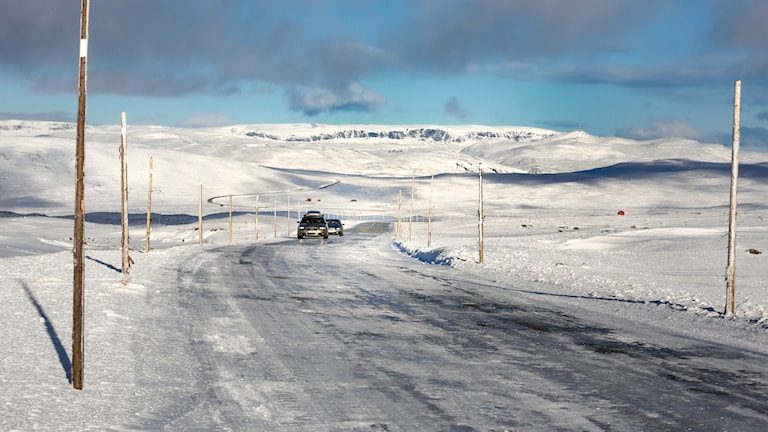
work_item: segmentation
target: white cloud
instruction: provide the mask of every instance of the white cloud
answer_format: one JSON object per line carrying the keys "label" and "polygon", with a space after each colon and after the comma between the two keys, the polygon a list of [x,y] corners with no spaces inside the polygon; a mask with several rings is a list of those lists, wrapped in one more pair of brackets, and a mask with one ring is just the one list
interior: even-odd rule
{"label": "white cloud", "polygon": [[379,93],[363,86],[358,83],[352,83],[339,90],[326,87],[313,87],[307,90],[293,89],[290,93],[290,104],[292,109],[303,111],[307,115],[313,116],[322,112],[345,111],[375,111],[386,102],[386,98]]}
{"label": "white cloud", "polygon": [[679,137],[695,139],[701,138],[702,134],[691,124],[679,119],[669,118],[663,119],[651,119],[651,124],[645,127],[639,126],[620,129],[616,131],[617,136],[641,140],[675,137]]}
{"label": "white cloud", "polygon": [[223,126],[228,125],[235,124],[235,121],[230,117],[226,115],[217,113],[201,113],[185,118],[179,122],[179,126],[192,128],[201,127]]}

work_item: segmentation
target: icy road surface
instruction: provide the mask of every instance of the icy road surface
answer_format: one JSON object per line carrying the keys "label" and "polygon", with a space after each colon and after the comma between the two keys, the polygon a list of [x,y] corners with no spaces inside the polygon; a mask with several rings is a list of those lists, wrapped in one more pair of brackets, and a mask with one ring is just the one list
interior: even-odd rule
{"label": "icy road surface", "polygon": [[[601,299],[567,300],[580,307],[565,309],[563,300],[519,287],[498,287],[481,280],[469,280],[452,267],[426,264],[404,256],[391,246],[391,235],[379,235],[376,225],[364,225],[342,237],[223,247],[195,252],[177,273],[177,340],[157,341],[185,347],[187,359],[165,359],[170,372],[175,365],[194,364],[191,371],[167,374],[167,395],[154,395],[136,421],[120,429],[312,431],[351,430],[412,431],[534,431],[765,430],[768,420],[768,357],[763,350],[747,350],[708,340],[706,327],[697,335],[676,334],[675,330],[602,312]],[[629,304],[621,308],[663,307]]]}

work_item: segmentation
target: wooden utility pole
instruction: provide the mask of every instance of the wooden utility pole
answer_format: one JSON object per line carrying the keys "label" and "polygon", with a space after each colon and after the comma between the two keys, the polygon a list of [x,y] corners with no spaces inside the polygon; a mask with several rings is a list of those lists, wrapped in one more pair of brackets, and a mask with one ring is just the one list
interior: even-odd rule
{"label": "wooden utility pole", "polygon": [[738,195],[739,156],[740,134],[740,111],[741,89],[741,81],[736,79],[734,87],[734,102],[732,152],[732,162],[730,196],[728,259],[726,271],[726,281],[727,283],[725,316],[732,315],[735,311],[735,259],[736,237],[736,228]]}
{"label": "wooden utility pole", "polygon": [[479,245],[479,263],[483,263],[484,259],[484,220],[485,216],[484,213],[483,180],[483,172],[481,167],[479,173],[479,193],[478,216],[478,223]]}
{"label": "wooden utility pole", "polygon": [[85,137],[87,94],[87,67],[89,0],[82,0],[81,10],[80,47],[78,98],[77,134],[76,147],[76,179],[73,256],[73,323],[72,346],[72,369],[71,373],[73,389],[83,390],[84,353],[84,193]]}
{"label": "wooden utility pole", "polygon": [[148,252],[150,251],[151,215],[152,193],[153,169],[153,158],[154,157],[150,156],[149,161],[149,176],[148,197],[147,208],[146,231],[146,240],[145,251]]}
{"label": "wooden utility pole", "polygon": [[127,141],[126,112],[121,112],[121,144],[120,149],[121,171],[122,210],[122,269],[123,275],[127,275],[129,272],[131,261],[129,254],[130,246],[129,248],[128,198],[127,149]]}
{"label": "wooden utility pole", "polygon": [[427,248],[431,247],[432,231],[432,200],[434,181],[434,175],[432,175],[430,185],[429,205],[428,214],[428,227]]}

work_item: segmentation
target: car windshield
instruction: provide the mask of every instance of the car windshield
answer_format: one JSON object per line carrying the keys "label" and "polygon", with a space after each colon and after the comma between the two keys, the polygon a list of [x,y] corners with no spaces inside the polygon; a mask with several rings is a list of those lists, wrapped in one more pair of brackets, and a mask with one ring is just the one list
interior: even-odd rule
{"label": "car windshield", "polygon": [[339,220],[329,220],[328,223],[329,226],[334,227],[341,227],[342,224],[341,223]]}
{"label": "car windshield", "polygon": [[303,224],[312,225],[320,225],[325,223],[324,219],[322,217],[312,216],[306,216],[302,219],[301,223]]}

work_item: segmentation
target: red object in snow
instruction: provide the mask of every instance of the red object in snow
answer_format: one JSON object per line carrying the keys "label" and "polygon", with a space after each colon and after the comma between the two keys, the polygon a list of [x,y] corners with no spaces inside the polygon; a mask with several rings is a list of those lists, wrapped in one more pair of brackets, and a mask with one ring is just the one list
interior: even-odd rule
{"label": "red object in snow", "polygon": [[622,210],[619,210],[617,214],[620,216],[624,216],[625,214],[626,213]]}

